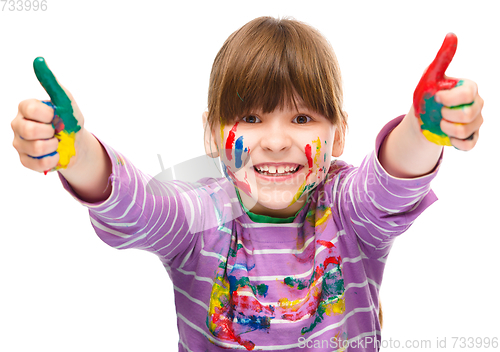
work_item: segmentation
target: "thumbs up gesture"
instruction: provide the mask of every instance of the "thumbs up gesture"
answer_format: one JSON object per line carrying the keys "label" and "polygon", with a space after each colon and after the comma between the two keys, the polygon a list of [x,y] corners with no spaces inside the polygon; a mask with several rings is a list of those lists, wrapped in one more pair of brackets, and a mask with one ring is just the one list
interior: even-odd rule
{"label": "thumbs up gesture", "polygon": [[457,36],[450,32],[446,37],[436,57],[423,75],[414,92],[413,103],[415,115],[419,120],[422,132],[428,140],[439,145],[452,145],[461,150],[471,150],[477,142],[479,129],[483,121],[481,113],[483,105],[483,100],[478,94],[477,84],[469,80],[462,80],[446,77],[445,72],[454,56],[457,46]]}
{"label": "thumbs up gesture", "polygon": [[21,162],[26,168],[45,173],[52,170],[64,169],[73,164],[75,159],[78,155],[79,133],[83,127],[84,121],[83,116],[70,93],[60,85],[42,57],[37,57],[33,64],[35,73],[39,81],[50,97],[50,102],[31,99],[25,100],[20,103],[18,109],[18,114],[11,124],[14,134],[13,146],[18,151]]}

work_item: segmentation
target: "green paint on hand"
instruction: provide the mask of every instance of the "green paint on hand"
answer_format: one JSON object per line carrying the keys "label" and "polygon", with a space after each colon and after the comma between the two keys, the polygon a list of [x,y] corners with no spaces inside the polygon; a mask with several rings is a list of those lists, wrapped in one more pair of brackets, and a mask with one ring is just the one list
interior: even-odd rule
{"label": "green paint on hand", "polygon": [[440,127],[440,123],[442,118],[441,110],[444,105],[437,102],[433,96],[428,97],[424,97],[425,107],[425,114],[421,114],[420,116],[423,123],[421,126],[421,130],[427,130],[431,132],[436,135],[446,137],[447,135],[442,131]]}
{"label": "green paint on hand", "polygon": [[60,85],[58,83],[55,77],[47,65],[43,57],[37,57],[33,63],[34,70],[38,80],[50,97],[52,102],[56,107],[57,115],[63,120],[64,126],[64,130],[69,133],[73,132],[77,132],[82,128],[78,124],[77,120],[74,116],[73,107],[72,109],[71,101]]}
{"label": "green paint on hand", "polygon": [[[455,106],[450,106],[449,109],[456,109],[454,110],[462,109],[469,106],[473,105],[474,101],[473,102],[466,104],[459,105]],[[465,83],[464,82],[463,80],[460,80],[456,85],[454,88],[461,86]]]}
{"label": "green paint on hand", "polygon": [[474,100],[472,103],[465,104],[454,106],[449,107],[449,109],[452,109],[456,110],[463,109],[466,107],[472,106],[474,104]]}

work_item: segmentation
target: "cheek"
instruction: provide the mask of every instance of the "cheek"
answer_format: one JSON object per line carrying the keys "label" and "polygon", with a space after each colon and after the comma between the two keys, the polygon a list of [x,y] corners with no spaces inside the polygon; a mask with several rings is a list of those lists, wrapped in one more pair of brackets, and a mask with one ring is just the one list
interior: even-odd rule
{"label": "cheek", "polygon": [[248,158],[250,151],[250,147],[247,146],[246,137],[238,129],[238,121],[235,125],[224,128],[221,126],[221,143],[222,149],[221,158],[231,172],[235,173],[239,170],[248,162]]}

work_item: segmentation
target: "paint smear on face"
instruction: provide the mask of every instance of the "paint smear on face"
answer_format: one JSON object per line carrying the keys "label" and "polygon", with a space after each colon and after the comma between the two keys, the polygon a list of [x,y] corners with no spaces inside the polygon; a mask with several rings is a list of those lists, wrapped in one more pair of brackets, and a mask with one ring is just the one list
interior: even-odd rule
{"label": "paint smear on face", "polygon": [[226,148],[226,157],[228,161],[231,161],[232,159],[232,150],[234,146],[235,140],[235,132],[236,132],[239,121],[235,123],[235,124],[230,131],[227,138],[226,143],[225,150]]}
{"label": "paint smear on face", "polygon": [[321,142],[319,136],[317,140],[313,142],[315,144],[316,150],[314,158],[314,163],[318,169],[318,170],[320,169],[319,165],[319,161],[318,161],[320,157],[321,151]]}
{"label": "paint smear on face", "polygon": [[[309,177],[312,173],[314,164],[319,168],[318,159],[321,153],[321,142],[319,137],[314,142],[313,140],[312,144],[307,144],[305,147],[305,154],[308,161],[308,172],[304,181],[296,193],[291,202],[289,206],[293,204],[301,197],[303,193],[313,188],[317,184],[314,182],[308,185],[307,182]],[[313,144],[315,150],[314,160],[313,162],[312,152]]]}
{"label": "paint smear on face", "polygon": [[230,169],[226,167],[225,169],[227,173],[233,182],[233,183],[238,189],[242,191],[246,194],[250,196],[251,192],[251,189],[248,181],[246,171],[244,181],[239,180],[236,176]]}
{"label": "paint smear on face", "polygon": [[235,166],[237,169],[241,168],[242,164],[243,143],[243,136],[241,136],[236,140],[235,145]]}

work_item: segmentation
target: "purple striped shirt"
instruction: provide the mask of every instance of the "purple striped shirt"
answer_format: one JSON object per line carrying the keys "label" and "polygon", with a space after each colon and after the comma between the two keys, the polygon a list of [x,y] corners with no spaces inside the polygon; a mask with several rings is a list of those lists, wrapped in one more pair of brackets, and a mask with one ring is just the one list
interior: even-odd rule
{"label": "purple striped shirt", "polygon": [[430,187],[430,181],[435,177],[440,161],[434,171],[426,176],[410,179],[395,178],[386,173],[378,161],[377,153],[385,136],[402,120],[402,115],[386,125],[377,137],[375,151],[366,157],[359,168],[337,160],[332,162],[326,179],[309,193],[308,201],[291,223],[264,223],[252,221],[242,208],[234,187],[227,179],[203,179],[193,184],[178,181],[160,182],[142,173],[117,151],[103,144],[113,164],[111,177],[112,193],[108,199],[99,203],[87,203],[80,200],[62,176],[63,185],[74,197],[89,209],[91,222],[98,236],[107,244],[118,249],[137,248],[155,253],[161,260],[173,282],[179,332],[179,351],[222,351],[227,349],[289,351],[318,350],[377,351],[381,338],[378,316],[380,287],[386,259],[394,239],[408,228],[420,213],[437,199]]}

